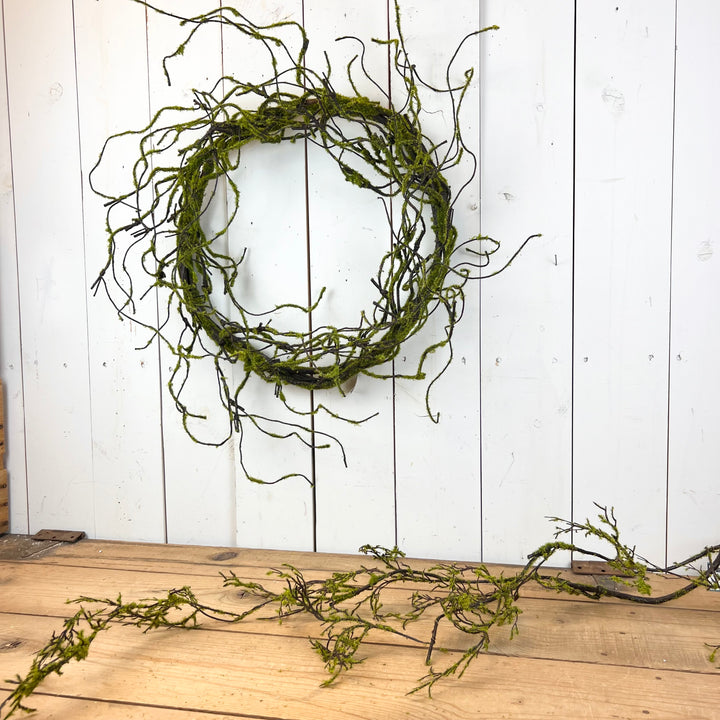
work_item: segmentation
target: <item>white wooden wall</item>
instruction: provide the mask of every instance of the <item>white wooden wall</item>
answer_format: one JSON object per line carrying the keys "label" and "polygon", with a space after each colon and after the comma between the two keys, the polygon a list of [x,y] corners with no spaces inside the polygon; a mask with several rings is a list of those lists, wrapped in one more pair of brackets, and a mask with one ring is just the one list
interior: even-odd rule
{"label": "white wooden wall", "polygon": [[[138,353],[145,336],[87,290],[104,261],[103,208],[86,181],[104,139],[113,132],[142,126],[160,106],[188,102],[190,88],[210,86],[225,71],[246,80],[257,60],[251,49],[226,34],[207,32],[173,68],[174,85],[166,86],[159,60],[179,44],[183,30],[128,0],[0,0],[4,55],[0,117],[0,377],[5,384],[12,532],[34,532],[44,527],[82,529],[92,537],[353,552],[363,543],[397,544],[411,555],[517,562],[552,535],[546,515],[583,518],[594,512],[593,501],[615,506],[629,542],[655,561],[673,560],[720,538],[720,256],[720,133],[720,4],[713,0],[402,0],[404,29],[414,62],[431,80],[438,78],[458,41],[473,27],[500,25],[466,48],[459,65],[479,67],[464,119],[465,136],[480,158],[480,171],[455,212],[461,240],[482,231],[503,241],[504,258],[530,233],[542,233],[506,273],[469,288],[466,315],[456,335],[455,360],[433,395],[439,426],[424,416],[424,388],[420,383],[361,380],[341,407],[352,417],[380,411],[374,421],[356,428],[318,419],[319,429],[339,433],[349,454],[346,470],[335,451],[316,453],[314,490],[297,478],[268,488],[248,483],[239,473],[236,441],[217,449],[194,445],[185,435],[165,389],[172,358],[156,346]],[[266,303],[287,291],[302,302],[307,290],[305,227],[309,226],[311,283],[329,287],[328,318],[341,318],[364,301],[364,279],[376,266],[389,235],[379,201],[341,182],[323,154],[287,146],[248,148],[243,166],[252,210],[237,221],[254,231],[228,238],[234,252],[249,244],[249,283]],[[304,24],[311,39],[309,63],[322,66],[324,48],[339,68],[351,49],[333,42],[337,36],[388,37],[387,0],[237,0],[236,7],[258,22],[290,18]],[[310,451],[256,439],[245,447],[254,472],[273,477],[294,469],[313,473]],[[209,370],[191,390],[198,404],[211,410],[215,379]],[[160,5],[190,15],[213,7],[217,0],[164,0]],[[374,47],[367,62],[381,82],[387,79],[387,54]],[[260,410],[273,404],[259,382],[245,399]],[[425,132],[445,137],[444,118],[428,113]],[[443,330],[439,318],[417,342],[428,344]],[[277,286],[261,289],[271,271],[279,278]],[[299,390],[292,401],[310,402]]]}

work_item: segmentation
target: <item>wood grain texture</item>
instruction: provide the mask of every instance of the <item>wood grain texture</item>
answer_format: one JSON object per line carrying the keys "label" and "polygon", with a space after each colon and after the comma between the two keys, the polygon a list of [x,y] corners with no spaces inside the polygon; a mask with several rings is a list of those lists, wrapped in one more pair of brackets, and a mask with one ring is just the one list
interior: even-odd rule
{"label": "wood grain texture", "polygon": [[[369,706],[389,719],[409,714],[416,718],[503,717],[513,718],[568,717],[635,718],[647,713],[660,718],[712,718],[720,698],[716,674],[687,672],[495,656],[480,656],[460,681],[446,683],[434,691],[433,698],[405,695],[425,670],[422,651],[381,645],[368,646],[364,663],[331,689],[319,687],[324,672],[305,639],[221,632],[167,632],[150,637],[127,628],[114,628],[94,645],[90,659],[68,668],[61,678],[48,679],[43,691],[95,699],[278,718],[365,718]],[[20,645],[0,657],[0,668],[6,676],[28,660],[30,651],[44,641],[55,623],[19,616],[9,629]],[[42,710],[40,696],[34,702]]]}
{"label": "wood grain texture", "polygon": [[[279,562],[289,563],[311,578],[322,577],[331,572],[352,570],[362,563],[369,564],[365,555],[332,553],[279,551],[263,549],[168,545],[159,549],[155,544],[121,543],[85,539],[80,543],[55,547],[40,554],[33,553],[32,561],[69,568],[88,568],[94,570],[143,572],[150,568],[152,572],[163,572],[178,577],[201,577],[210,579],[209,587],[218,588],[212,583],[218,580],[220,574],[234,569],[243,576],[268,580],[267,569],[278,567]],[[717,601],[714,592],[688,594],[671,602],[673,608],[703,610],[713,607]],[[677,578],[654,577],[651,584],[654,594],[660,595],[675,591],[684,582]],[[555,593],[538,586],[530,585],[524,589],[524,596],[540,599],[552,599],[557,597]],[[589,582],[588,577],[575,574],[567,569],[547,567],[548,573],[561,573],[563,577],[580,582]],[[408,558],[406,562],[415,569],[426,568],[441,561],[437,560]],[[493,565],[494,571],[508,573],[516,571],[517,565]],[[625,603],[613,598],[603,598],[600,603]],[[597,602],[577,597],[574,602]]]}
{"label": "wood grain texture", "polygon": [[[330,689],[318,687],[325,677],[321,662],[308,646],[307,637],[317,631],[312,622],[298,617],[284,623],[253,621],[230,627],[209,623],[206,629],[143,634],[132,628],[113,628],[96,641],[86,661],[68,667],[62,677],[48,680],[32,703],[46,717],[117,717],[119,704],[127,708],[127,717],[155,717],[171,720],[216,713],[223,717],[295,719],[320,717],[349,718],[381,717],[524,719],[549,717],[596,718],[712,718],[720,698],[718,671],[707,660],[704,643],[711,638],[720,610],[717,594],[705,592],[703,609],[690,610],[675,606],[645,607],[550,598],[543,596],[523,599],[519,636],[509,642],[504,629],[494,641],[492,654],[480,656],[460,680],[448,681],[436,687],[432,697],[405,694],[425,671],[423,650],[402,639],[389,642],[379,636],[365,648],[366,660]],[[114,596],[120,587],[126,599],[158,592],[170,584],[191,583],[201,599],[238,608],[246,601],[235,592],[214,590],[209,572],[211,563],[232,564],[234,548],[180,547],[83,541],[32,561],[0,562],[0,677],[20,673],[67,612],[65,598],[86,592]],[[277,566],[286,561],[300,567],[324,562],[326,570],[340,569],[352,560],[346,556],[265,551],[243,551],[247,565],[233,567],[243,579],[257,579],[262,564]],[[112,564],[142,557],[142,564],[130,571]],[[449,636],[442,641],[451,649],[460,638]],[[85,567],[73,567],[72,559],[85,559]]]}
{"label": "wood grain texture", "polygon": [[[717,603],[708,591],[697,591],[696,603],[705,609],[679,607],[676,603],[660,608],[616,602],[577,601],[544,592],[539,588],[531,588],[520,601],[519,635],[511,640],[508,627],[493,631],[490,654],[615,665],[630,664],[635,667],[682,670],[703,673],[711,670],[705,643],[713,638],[711,627],[717,620]],[[180,574],[176,568],[153,567],[152,571],[109,569],[99,562],[99,567],[75,567],[47,564],[43,571],[43,584],[38,588],[37,575],[20,564],[7,563],[7,567],[0,567],[0,577],[5,593],[0,607],[6,626],[13,623],[12,615],[26,613],[30,595],[34,614],[57,618],[67,617],[69,610],[66,600],[81,596],[115,598],[121,592],[125,601],[159,596],[172,589],[189,585],[202,601],[214,607],[241,613],[252,606],[252,600],[232,588],[224,589],[219,575]],[[230,633],[248,633],[303,639],[320,636],[321,626],[311,618],[302,616],[278,623],[271,609],[260,616],[229,627],[217,622],[206,621],[207,628]],[[241,578],[259,583],[280,592],[285,582],[268,578],[266,568],[234,565],[229,568]],[[441,627],[438,637],[438,645],[456,651],[467,646],[467,638],[461,632]],[[385,611],[406,611],[410,588],[385,592],[383,602]],[[406,629],[416,638],[429,638],[434,617],[429,615]],[[420,646],[405,639],[379,634],[370,637],[373,644],[400,645],[420,651]],[[322,572],[308,572],[308,577],[323,577]],[[662,627],[656,638],[658,623]]]}
{"label": "wood grain texture", "polygon": [[9,532],[9,498],[8,473],[6,469],[0,467],[0,534]]}
{"label": "wood grain texture", "polygon": [[70,718],[77,720],[230,720],[240,717],[249,717],[241,713],[221,714],[194,709],[184,710],[162,707],[155,703],[139,704],[122,701],[114,703],[94,700],[78,699],[39,693],[38,710],[42,710],[42,716],[48,720],[63,720]]}
{"label": "wood grain texture", "polygon": [[9,501],[8,474],[5,468],[5,437],[4,414],[4,386],[0,380],[0,534],[9,532]]}

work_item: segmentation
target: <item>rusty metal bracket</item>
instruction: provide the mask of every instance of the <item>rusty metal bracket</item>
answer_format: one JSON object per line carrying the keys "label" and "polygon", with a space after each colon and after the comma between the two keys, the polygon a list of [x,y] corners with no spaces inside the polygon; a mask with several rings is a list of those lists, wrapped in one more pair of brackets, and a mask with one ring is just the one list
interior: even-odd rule
{"label": "rusty metal bracket", "polygon": [[632,577],[631,573],[626,573],[612,567],[609,563],[602,561],[572,561],[571,566],[572,571],[576,574],[583,575],[603,575],[619,577]]}
{"label": "rusty metal bracket", "polygon": [[85,537],[85,531],[68,531],[43,529],[32,536],[32,540],[45,541],[54,541],[74,543]]}

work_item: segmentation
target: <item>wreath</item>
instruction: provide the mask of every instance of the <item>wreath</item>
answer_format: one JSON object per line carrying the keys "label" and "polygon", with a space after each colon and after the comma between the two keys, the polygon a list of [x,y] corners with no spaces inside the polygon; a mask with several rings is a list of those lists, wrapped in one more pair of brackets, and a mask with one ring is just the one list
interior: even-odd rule
{"label": "wreath", "polygon": [[[91,174],[91,187],[107,201],[108,259],[92,289],[103,287],[120,314],[153,330],[148,343],[159,336],[178,359],[168,385],[187,432],[198,442],[220,446],[236,431],[240,434],[240,462],[248,478],[242,457],[243,422],[273,437],[294,437],[313,447],[327,447],[330,442],[341,443],[314,429],[312,419],[319,411],[342,417],[324,404],[314,404],[309,412],[290,406],[283,389],[290,384],[311,390],[337,388],[343,396],[359,374],[380,378],[425,379],[426,358],[446,347],[446,361],[427,385],[425,397],[428,416],[437,423],[439,416],[430,410],[430,389],[452,360],[452,335],[464,311],[464,285],[478,275],[500,243],[480,235],[458,244],[453,218],[454,203],[475,175],[478,163],[462,137],[459,115],[474,72],[467,69],[460,84],[451,83],[451,69],[463,44],[484,30],[469,33],[460,43],[446,68],[446,86],[437,88],[424,81],[408,58],[396,3],[397,39],[372,41],[386,45],[405,92],[403,105],[396,107],[365,70],[365,45],[359,38],[339,38],[358,43],[359,51],[345,69],[353,93],[341,94],[334,90],[330,63],[322,74],[306,66],[307,37],[301,25],[288,21],[260,27],[232,8],[222,8],[189,19],[158,10],[192,28],[184,42],[162,62],[169,83],[168,60],[182,54],[199,29],[218,22],[259,43],[268,53],[270,67],[266,80],[251,84],[226,75],[209,91],[194,90],[194,106],[163,108],[141,131],[128,131],[109,137]],[[258,314],[245,306],[237,278],[246,254],[237,259],[219,251],[217,240],[226,234],[236,215],[241,191],[232,176],[248,143],[279,143],[312,142],[332,156],[346,181],[376,194],[385,203],[392,239],[371,282],[377,292],[372,311],[362,311],[356,327],[319,326],[303,332],[275,327],[273,314],[288,307],[310,315],[322,300],[325,287],[307,307],[285,302]],[[192,368],[203,358],[211,358],[217,375],[219,398],[228,419],[228,433],[218,441],[201,440],[188,420],[206,417],[186,406],[183,392]],[[116,194],[97,187],[93,174],[105,164],[109,146],[139,136],[139,157],[133,166],[130,187]],[[438,312],[445,314],[444,335],[420,352],[413,372],[401,375],[381,367],[396,358],[403,343],[422,329],[430,316]],[[238,397],[253,374],[273,385],[275,397],[297,416],[297,422],[272,419],[245,408]],[[453,132],[448,140],[435,143],[423,133],[420,116],[422,92],[444,97],[449,106]],[[154,287],[167,291],[166,313],[158,323],[145,322],[137,316],[137,305]],[[221,191],[231,198],[227,222],[220,229],[207,229],[212,199]],[[468,161],[470,173],[462,187],[454,194],[445,178],[446,171]],[[384,94],[383,102],[373,101],[356,90],[356,68]],[[171,310],[176,309],[183,321],[177,338],[170,338]],[[214,305],[211,293],[221,290],[231,309],[227,315]],[[141,288],[136,268],[139,264],[150,283]],[[242,368],[242,380],[234,383],[228,368]],[[293,51],[287,33],[294,34],[297,49]]]}
{"label": "wreath", "polygon": [[[274,93],[256,110],[241,113],[226,121],[211,123],[207,132],[186,157],[177,178],[182,191],[175,220],[177,243],[176,266],[184,303],[194,326],[201,327],[230,362],[242,362],[245,369],[280,387],[290,384],[309,389],[337,388],[363,371],[394,359],[403,341],[424,325],[432,301],[442,296],[457,233],[451,222],[451,191],[432,155],[426,148],[422,134],[405,116],[365,98],[342,96],[323,86],[289,98]],[[208,297],[212,286],[208,239],[202,227],[202,209],[208,186],[230,172],[223,159],[249,142],[273,143],[303,139],[318,140],[331,155],[338,145],[331,126],[339,119],[357,124],[360,133],[352,139],[353,150],[376,169],[383,185],[375,183],[340,158],[335,157],[346,180],[383,196],[400,195],[403,199],[401,232],[383,259],[380,272],[373,281],[379,293],[372,320],[362,315],[358,328],[325,327],[303,334],[279,330],[268,324],[252,322],[231,288],[227,291],[244,323],[229,319],[212,307]],[[427,257],[418,251],[426,229],[418,228],[423,206],[430,207],[435,246]]]}

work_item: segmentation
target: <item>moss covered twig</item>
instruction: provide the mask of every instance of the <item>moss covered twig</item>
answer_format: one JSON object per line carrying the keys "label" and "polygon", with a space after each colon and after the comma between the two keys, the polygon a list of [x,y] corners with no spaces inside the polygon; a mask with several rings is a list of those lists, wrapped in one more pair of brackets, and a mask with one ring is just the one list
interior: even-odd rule
{"label": "moss covered twig", "polygon": [[[14,691],[0,706],[6,719],[19,710],[29,710],[24,702],[49,674],[61,674],[66,663],[85,659],[96,636],[114,624],[133,625],[146,632],[162,627],[195,628],[204,617],[234,624],[265,609],[273,612],[259,617],[285,620],[297,615],[306,615],[318,621],[318,634],[309,641],[324,663],[328,673],[326,685],[363,660],[360,649],[369,637],[378,633],[395,635],[425,648],[428,671],[411,691],[430,690],[440,679],[462,675],[477,656],[489,649],[494,628],[508,627],[511,639],[518,633],[521,610],[517,603],[523,587],[532,582],[552,591],[597,599],[609,597],[636,603],[657,604],[676,599],[699,587],[718,589],[720,545],[710,546],[683,561],[664,568],[648,563],[622,542],[613,511],[601,506],[596,521],[577,522],[554,519],[559,523],[555,538],[529,555],[527,563],[515,573],[496,574],[485,564],[440,563],[424,569],[413,568],[400,550],[367,545],[360,550],[373,561],[352,570],[335,572],[322,579],[307,579],[300,569],[288,564],[267,573],[281,585],[279,589],[244,580],[233,573],[223,574],[224,587],[239,587],[254,604],[242,613],[203,605],[188,587],[171,591],[162,598],[125,603],[119,595],[115,600],[84,597],[71,601],[82,606],[36,655],[26,677],[16,677]],[[609,563],[617,572],[613,586],[578,581],[558,571],[548,572],[544,566],[556,553],[567,551],[597,558]],[[440,629],[453,628],[469,640],[454,662],[436,666]],[[651,595],[651,576],[676,574],[693,570],[681,587],[663,595]],[[609,549],[603,553],[563,539],[570,534],[603,541]],[[389,603],[388,590],[407,590],[406,605],[398,607],[397,596]],[[716,660],[720,645],[709,645],[711,662]]]}
{"label": "moss covered twig", "polygon": [[0,704],[0,713],[5,712],[2,718],[9,718],[17,711],[34,712],[24,702],[48,676],[54,674],[61,675],[65,666],[72,661],[84,660],[87,656],[91,645],[98,635],[114,624],[139,627],[144,632],[161,628],[198,628],[202,618],[231,623],[236,623],[259,611],[266,603],[260,602],[244,613],[237,613],[211,607],[200,602],[190,588],[186,586],[168,591],[164,597],[124,602],[121,595],[114,599],[83,596],[67,602],[81,605],[80,609],[72,616],[65,620],[61,631],[53,634],[50,640],[35,656],[27,674],[8,681],[16,685],[15,691]]}

